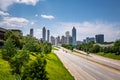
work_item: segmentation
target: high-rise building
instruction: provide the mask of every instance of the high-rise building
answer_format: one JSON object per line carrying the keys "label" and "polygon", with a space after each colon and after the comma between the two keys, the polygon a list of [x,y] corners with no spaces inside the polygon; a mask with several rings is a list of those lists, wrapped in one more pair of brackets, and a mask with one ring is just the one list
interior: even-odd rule
{"label": "high-rise building", "polygon": [[73,40],[73,45],[76,45],[76,31],[75,27],[73,27],[72,32],[72,40],[73,38],[72,42]]}
{"label": "high-rise building", "polygon": [[61,44],[60,36],[56,37],[58,38],[58,44]]}
{"label": "high-rise building", "polygon": [[61,44],[66,44],[67,42],[67,38],[64,36],[62,36],[61,40]]}
{"label": "high-rise building", "polygon": [[47,28],[43,27],[42,32],[42,39],[44,43],[46,40],[46,29]]}
{"label": "high-rise building", "polygon": [[95,35],[96,41],[96,43],[103,43],[104,41],[104,35],[102,34],[97,34],[99,35]]}
{"label": "high-rise building", "polygon": [[50,35],[50,30],[47,30],[47,42],[51,42],[49,41]]}
{"label": "high-rise building", "polygon": [[30,36],[34,37],[33,36],[33,28],[31,28],[30,31]]}
{"label": "high-rise building", "polygon": [[66,33],[67,42],[66,40],[67,44],[69,44],[69,39],[70,35],[68,30]]}
{"label": "high-rise building", "polygon": [[54,45],[55,45],[55,39],[52,35],[51,37],[51,44]]}
{"label": "high-rise building", "polygon": [[73,43],[72,38],[72,36],[69,36],[69,44],[72,44]]}
{"label": "high-rise building", "polygon": [[95,42],[95,38],[93,37],[87,37],[86,39],[86,43],[88,43],[92,41]]}

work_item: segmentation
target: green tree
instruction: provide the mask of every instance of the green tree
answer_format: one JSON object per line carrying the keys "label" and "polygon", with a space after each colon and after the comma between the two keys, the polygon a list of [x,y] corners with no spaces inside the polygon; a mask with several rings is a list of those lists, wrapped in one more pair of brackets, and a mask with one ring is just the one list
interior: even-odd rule
{"label": "green tree", "polygon": [[43,55],[38,55],[36,59],[36,60],[33,61],[28,64],[25,68],[22,76],[22,80],[48,80],[47,73],[45,69],[46,65],[46,61]]}
{"label": "green tree", "polygon": [[100,51],[100,46],[98,45],[94,45],[93,48],[93,52],[96,53]]}
{"label": "green tree", "polygon": [[43,45],[42,52],[46,54],[47,54],[51,52],[52,48],[51,44],[46,42],[44,43],[43,43],[42,47]]}
{"label": "green tree", "polygon": [[120,40],[116,40],[118,41],[115,41],[114,46],[114,52],[117,54],[115,55],[120,55]]}
{"label": "green tree", "polygon": [[62,44],[62,47],[72,50],[73,50],[73,46],[70,44]]}
{"label": "green tree", "polygon": [[21,74],[21,70],[22,66],[26,64],[27,63],[29,59],[29,55],[27,51],[23,50],[22,50],[18,52],[15,56],[10,59],[9,63],[12,70],[12,74],[16,74],[20,75]]}
{"label": "green tree", "polygon": [[8,40],[6,39],[11,38],[16,47],[21,49],[23,45],[23,41],[22,43],[23,39],[24,38],[20,35],[16,34],[12,31],[11,30],[7,30],[5,33],[5,40]]}
{"label": "green tree", "polygon": [[2,55],[3,59],[10,60],[13,56],[14,58],[14,56],[17,52],[17,50],[14,43],[13,42],[11,38],[9,38],[5,41],[2,51]]}
{"label": "green tree", "polygon": [[31,52],[37,52],[41,53],[42,51],[42,46],[41,45],[43,44],[39,43],[39,41],[34,38],[30,36],[26,36],[24,40],[25,40],[25,43],[23,47],[24,50],[27,50]]}

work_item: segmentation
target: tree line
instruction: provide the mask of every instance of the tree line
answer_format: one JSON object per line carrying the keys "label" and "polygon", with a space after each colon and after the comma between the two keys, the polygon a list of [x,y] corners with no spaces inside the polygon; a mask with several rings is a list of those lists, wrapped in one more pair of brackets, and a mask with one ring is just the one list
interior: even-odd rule
{"label": "tree line", "polygon": [[70,50],[73,50],[73,45],[69,44],[62,44],[61,46]]}
{"label": "tree line", "polygon": [[117,55],[120,55],[120,40],[118,40],[114,42],[113,45],[113,46],[106,47],[102,47],[98,45],[93,42],[85,43],[78,45],[77,44],[77,49],[80,50],[82,50],[86,52],[96,53],[100,52],[109,53],[113,53]]}
{"label": "tree line", "polygon": [[[5,36],[5,40],[3,44],[2,51],[1,50],[2,58],[7,61],[10,65],[11,69],[11,72],[14,76],[15,74],[16,80],[48,80],[49,78],[47,77],[47,73],[45,69],[47,63],[45,57],[45,55],[50,53],[52,48],[50,43],[45,42],[41,42],[35,38],[31,36],[27,35],[29,36],[23,36],[19,34],[15,34],[13,31],[10,30],[6,31]],[[35,56],[37,58],[34,60],[30,60],[30,54]]]}

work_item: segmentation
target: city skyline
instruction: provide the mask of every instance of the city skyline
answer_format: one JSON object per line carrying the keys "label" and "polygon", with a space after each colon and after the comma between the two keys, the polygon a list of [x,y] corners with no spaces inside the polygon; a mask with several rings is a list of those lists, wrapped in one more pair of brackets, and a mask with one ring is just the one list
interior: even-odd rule
{"label": "city skyline", "polygon": [[34,36],[39,39],[42,38],[42,30],[43,26],[44,26],[51,31],[51,35],[56,36],[54,37],[61,36],[67,31],[71,31],[72,27],[75,26],[77,30],[76,36],[77,34],[77,40],[82,40],[86,38],[87,37],[94,37],[94,35],[99,34],[104,34],[105,38],[105,41],[115,41],[116,39],[120,39],[120,15],[119,17],[120,11],[120,1],[118,0],[112,1],[114,0],[108,0],[110,1],[104,0],[95,0],[91,1],[87,0],[62,0],[58,1],[44,0],[0,0],[0,27],[7,29],[19,29],[23,31],[23,35],[25,35],[29,34],[29,31],[32,27],[34,30]]}

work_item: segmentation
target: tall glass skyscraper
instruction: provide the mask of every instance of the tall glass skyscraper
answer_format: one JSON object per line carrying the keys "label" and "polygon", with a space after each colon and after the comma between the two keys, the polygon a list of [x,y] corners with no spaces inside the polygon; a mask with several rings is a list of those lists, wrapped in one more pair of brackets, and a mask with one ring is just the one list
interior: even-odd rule
{"label": "tall glass skyscraper", "polygon": [[47,30],[47,42],[49,42],[50,34],[50,30]]}
{"label": "tall glass skyscraper", "polygon": [[42,32],[42,39],[44,43],[46,40],[46,29],[47,28],[43,27]]}
{"label": "tall glass skyscraper", "polygon": [[31,28],[30,31],[30,36],[34,37],[33,36],[33,28]]}
{"label": "tall glass skyscraper", "polygon": [[76,45],[76,31],[75,27],[73,27],[72,32],[72,37],[73,45]]}

